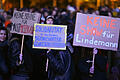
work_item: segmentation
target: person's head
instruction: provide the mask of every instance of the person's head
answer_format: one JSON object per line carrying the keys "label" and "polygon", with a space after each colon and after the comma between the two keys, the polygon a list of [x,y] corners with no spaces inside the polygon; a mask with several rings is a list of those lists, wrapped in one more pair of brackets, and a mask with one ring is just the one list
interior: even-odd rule
{"label": "person's head", "polygon": [[46,24],[53,24],[54,20],[53,16],[47,16],[46,19]]}
{"label": "person's head", "polygon": [[0,42],[2,42],[6,40],[7,38],[7,29],[4,27],[0,27]]}
{"label": "person's head", "polygon": [[57,11],[55,10],[52,11],[52,16],[56,16],[57,15]]}
{"label": "person's head", "polygon": [[43,14],[45,18],[49,15],[48,11],[44,11]]}
{"label": "person's head", "polygon": [[4,12],[3,15],[5,19],[6,19],[8,15],[7,12]]}
{"label": "person's head", "polygon": [[5,21],[4,17],[1,15],[0,16],[0,24],[3,24]]}

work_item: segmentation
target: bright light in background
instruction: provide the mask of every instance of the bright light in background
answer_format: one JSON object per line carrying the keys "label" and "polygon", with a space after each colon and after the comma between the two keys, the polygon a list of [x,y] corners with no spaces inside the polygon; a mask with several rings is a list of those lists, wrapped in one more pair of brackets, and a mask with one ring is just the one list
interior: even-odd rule
{"label": "bright light in background", "polygon": [[4,4],[6,0],[2,0],[3,5]]}
{"label": "bright light in background", "polygon": [[110,0],[113,1],[119,1],[117,0]]}
{"label": "bright light in background", "polygon": [[120,10],[120,7],[118,7],[119,8]]}
{"label": "bright light in background", "polygon": [[90,0],[85,0],[87,2]]}

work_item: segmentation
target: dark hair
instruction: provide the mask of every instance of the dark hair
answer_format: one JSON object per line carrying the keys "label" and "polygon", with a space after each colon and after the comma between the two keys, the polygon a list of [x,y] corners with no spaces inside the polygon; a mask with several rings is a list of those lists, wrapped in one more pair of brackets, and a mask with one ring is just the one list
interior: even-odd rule
{"label": "dark hair", "polygon": [[0,27],[0,31],[3,30],[7,31],[6,32],[6,39],[8,39],[8,30],[4,27]]}

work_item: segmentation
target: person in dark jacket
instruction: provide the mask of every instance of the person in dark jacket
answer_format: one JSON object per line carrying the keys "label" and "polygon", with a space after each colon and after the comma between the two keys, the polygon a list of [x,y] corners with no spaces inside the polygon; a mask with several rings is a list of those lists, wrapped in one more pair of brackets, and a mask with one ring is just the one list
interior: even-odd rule
{"label": "person in dark jacket", "polygon": [[48,60],[49,58],[48,71],[48,76],[49,80],[71,80],[71,73],[70,75],[71,71],[70,73],[71,65],[71,60],[70,51],[69,53],[68,49],[65,51],[60,51],[52,50],[47,54]]}
{"label": "person in dark jacket", "polygon": [[[72,70],[72,66],[71,68],[72,60],[71,56],[70,51],[73,51],[69,49],[71,48],[67,48],[69,47],[67,46],[66,50],[52,50],[50,48],[47,52],[47,57],[49,61],[48,64],[48,71],[47,69],[48,73],[48,79],[51,80],[71,80],[72,78],[72,74],[71,76]],[[49,24],[53,24],[54,18],[52,16],[48,16],[46,19],[46,23]]]}
{"label": "person in dark jacket", "polygon": [[108,79],[109,80],[120,80],[120,64],[116,65],[114,65],[111,69],[111,73]]}
{"label": "person in dark jacket", "polygon": [[[9,42],[9,50],[7,51],[9,51],[8,55],[9,53],[10,66],[11,72],[11,76],[10,80],[30,80],[32,71],[32,65],[31,54],[26,47],[26,43],[24,42],[22,55],[20,57],[21,51],[21,40],[22,42],[21,37],[22,39],[21,35],[16,34],[12,34],[12,37]],[[21,63],[19,63],[20,61],[21,59]]]}
{"label": "person in dark jacket", "polygon": [[47,72],[45,71],[47,58],[46,55],[46,50],[40,49],[38,49],[32,48],[33,38],[32,36],[26,36],[25,40],[26,42],[25,41],[28,51],[33,55],[31,56],[32,60],[33,67],[32,76],[32,80],[48,80],[47,76]]}
{"label": "person in dark jacket", "polygon": [[[96,54],[94,66],[94,73],[92,74],[91,75],[90,70],[92,65],[92,61],[91,63],[92,59],[92,55],[88,57],[81,58],[79,61],[78,65],[79,75],[79,79],[77,80],[107,80],[106,71],[106,67],[107,61],[105,57],[106,56],[102,56],[104,55],[97,53],[99,54]],[[91,52],[91,50],[89,51]],[[89,53],[91,54],[93,53]]]}
{"label": "person in dark jacket", "polygon": [[8,51],[7,53],[8,49],[7,51],[8,47],[7,42],[8,42],[7,39],[7,29],[3,28],[5,27],[0,27],[0,80],[6,80],[8,77],[8,70],[9,72],[8,65]]}

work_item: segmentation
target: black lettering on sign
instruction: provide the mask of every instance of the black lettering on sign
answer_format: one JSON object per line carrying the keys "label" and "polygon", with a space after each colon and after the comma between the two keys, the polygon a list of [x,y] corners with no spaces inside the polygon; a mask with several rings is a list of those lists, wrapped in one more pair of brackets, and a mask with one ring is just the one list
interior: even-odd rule
{"label": "black lettering on sign", "polygon": [[14,18],[18,19],[19,18],[24,19],[24,13],[22,12],[15,12],[13,16]]}
{"label": "black lettering on sign", "polygon": [[32,20],[35,21],[35,14],[33,12],[32,16]]}
{"label": "black lettering on sign", "polygon": [[22,22],[23,24],[27,24],[27,20],[23,19]]}
{"label": "black lettering on sign", "polygon": [[16,11],[18,12],[14,12],[13,17],[14,18],[18,19],[22,19],[29,20],[36,21],[35,16],[37,14],[34,13],[24,12]]}
{"label": "black lettering on sign", "polygon": [[27,19],[28,21],[29,17],[29,13],[25,13],[25,19]]}
{"label": "black lettering on sign", "polygon": [[12,29],[12,31],[18,32],[19,34],[20,30],[20,25],[22,24],[19,23],[17,24],[13,24]]}
{"label": "black lettering on sign", "polygon": [[25,13],[24,18],[25,19],[29,20],[36,21],[35,18],[35,14],[33,13]]}

